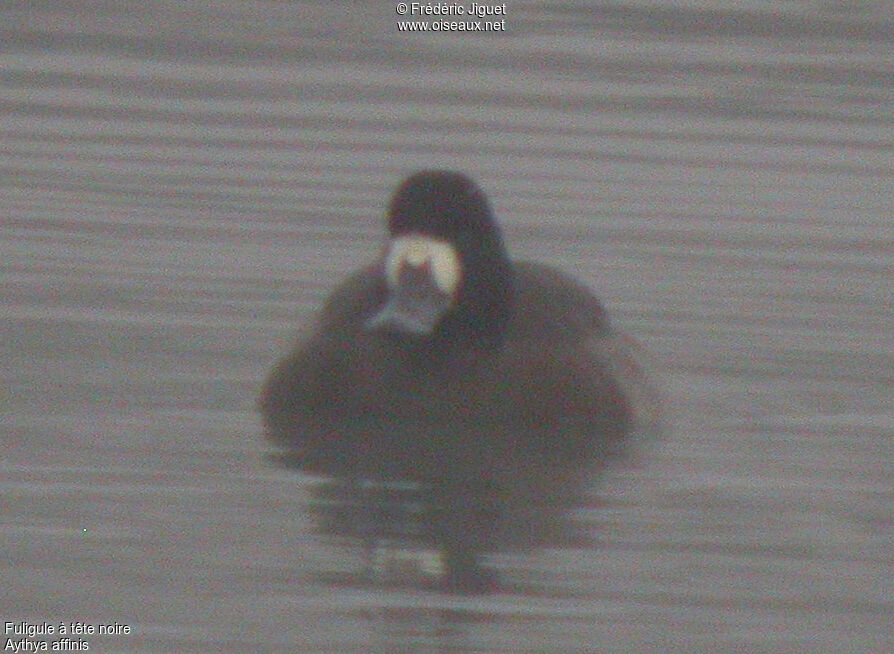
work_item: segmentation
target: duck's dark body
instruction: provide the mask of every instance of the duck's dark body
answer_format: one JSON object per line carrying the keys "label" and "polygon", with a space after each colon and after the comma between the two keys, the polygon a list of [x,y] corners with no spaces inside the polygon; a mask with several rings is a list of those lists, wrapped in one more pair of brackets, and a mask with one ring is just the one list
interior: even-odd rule
{"label": "duck's dark body", "polygon": [[388,334],[367,332],[362,326],[384,302],[385,285],[380,272],[372,267],[352,277],[333,294],[314,333],[276,367],[265,389],[262,406],[269,437],[278,444],[303,449],[307,469],[330,474],[399,477],[428,482],[442,474],[470,473],[477,477],[528,463],[567,463],[595,457],[607,443],[623,435],[631,418],[626,400],[615,381],[603,344],[613,338],[600,304],[582,288],[546,268],[529,264],[516,266],[516,303],[524,309],[512,312],[504,341],[492,350],[462,343],[433,350],[416,343],[407,344]]}
{"label": "duck's dark body", "polygon": [[[619,377],[619,342],[600,303],[582,286],[548,267],[521,262],[498,270],[499,299],[472,319],[463,309],[461,290],[458,309],[444,317],[432,334],[422,337],[368,327],[388,301],[390,291],[383,263],[377,263],[354,274],[331,295],[312,330],[270,374],[260,401],[268,438],[280,446],[299,452],[301,468],[342,478],[415,481],[429,488],[438,508],[432,530],[448,551],[459,551],[471,562],[478,551],[536,544],[549,538],[551,520],[574,502],[582,476],[590,473],[620,441],[633,422],[631,403]],[[475,275],[474,265],[466,264],[465,275]]]}

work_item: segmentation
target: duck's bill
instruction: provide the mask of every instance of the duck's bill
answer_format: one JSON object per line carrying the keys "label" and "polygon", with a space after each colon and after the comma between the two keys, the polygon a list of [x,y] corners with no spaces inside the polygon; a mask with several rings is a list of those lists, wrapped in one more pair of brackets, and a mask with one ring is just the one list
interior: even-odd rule
{"label": "duck's bill", "polygon": [[433,332],[444,315],[450,309],[452,302],[451,297],[440,289],[426,267],[415,269],[411,266],[405,266],[400,275],[396,286],[390,289],[390,295],[384,306],[365,324],[369,331],[388,331],[417,336],[426,336]]}

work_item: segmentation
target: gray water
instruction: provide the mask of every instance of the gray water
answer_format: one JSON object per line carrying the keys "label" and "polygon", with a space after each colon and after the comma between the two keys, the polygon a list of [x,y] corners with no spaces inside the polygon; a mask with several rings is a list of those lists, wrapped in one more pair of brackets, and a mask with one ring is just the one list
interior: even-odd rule
{"label": "gray water", "polygon": [[[394,2],[218,2],[7,2],[0,7],[0,494],[0,621],[126,623],[130,634],[81,636],[93,652],[884,652],[894,650],[894,402],[894,272],[894,9],[886,0],[841,2],[506,2],[506,33],[399,34]],[[253,400],[268,370],[339,278],[379,252],[384,204],[401,176],[420,167],[451,167],[472,174],[488,192],[515,257],[546,261],[578,277],[601,296],[619,325],[650,349],[671,416],[667,432],[606,473],[593,508],[580,515],[595,544],[492,559],[507,583],[503,592],[477,599],[328,582],[319,571],[353,570],[358,552],[318,536],[305,509],[308,481],[268,463]]]}

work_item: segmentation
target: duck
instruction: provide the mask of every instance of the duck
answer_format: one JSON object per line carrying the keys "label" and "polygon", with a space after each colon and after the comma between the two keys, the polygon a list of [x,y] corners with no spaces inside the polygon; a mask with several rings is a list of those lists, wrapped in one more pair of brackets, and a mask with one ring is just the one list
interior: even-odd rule
{"label": "duck", "polygon": [[417,171],[401,181],[388,204],[386,239],[380,256],[352,273],[334,289],[291,352],[275,364],[265,382],[258,401],[265,435],[300,470],[356,484],[407,482],[424,489],[428,508],[419,531],[443,553],[444,570],[437,583],[450,592],[485,592],[499,585],[482,560],[483,555],[494,551],[535,548],[551,542],[564,527],[569,509],[581,500],[587,484],[623,448],[627,435],[653,411],[655,400],[634,340],[615,330],[602,303],[587,287],[551,266],[511,259],[488,199],[475,181],[461,172],[434,169]]}

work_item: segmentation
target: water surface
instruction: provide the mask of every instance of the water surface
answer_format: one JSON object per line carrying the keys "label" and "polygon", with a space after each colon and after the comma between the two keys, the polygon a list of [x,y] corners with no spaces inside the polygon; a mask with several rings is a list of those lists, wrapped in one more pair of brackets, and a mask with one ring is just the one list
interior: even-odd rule
{"label": "water surface", "polygon": [[[126,622],[131,635],[90,637],[91,652],[879,652],[893,649],[892,499],[894,347],[891,340],[894,231],[894,15],[887,3],[643,2],[507,3],[506,34],[399,34],[391,3],[219,2],[202,5],[172,2],[7,3],[0,12],[0,333],[2,620]],[[321,540],[303,508],[308,486],[267,462],[253,401],[266,372],[341,275],[379,252],[384,202],[401,176],[420,167],[457,167],[475,177],[489,193],[514,256],[547,261],[577,276],[603,298],[619,325],[652,351],[672,415],[669,432],[608,472],[582,520],[594,537],[593,547],[550,549],[529,557],[496,557],[507,591],[478,599],[327,583],[318,571],[352,569],[357,553]]]}

